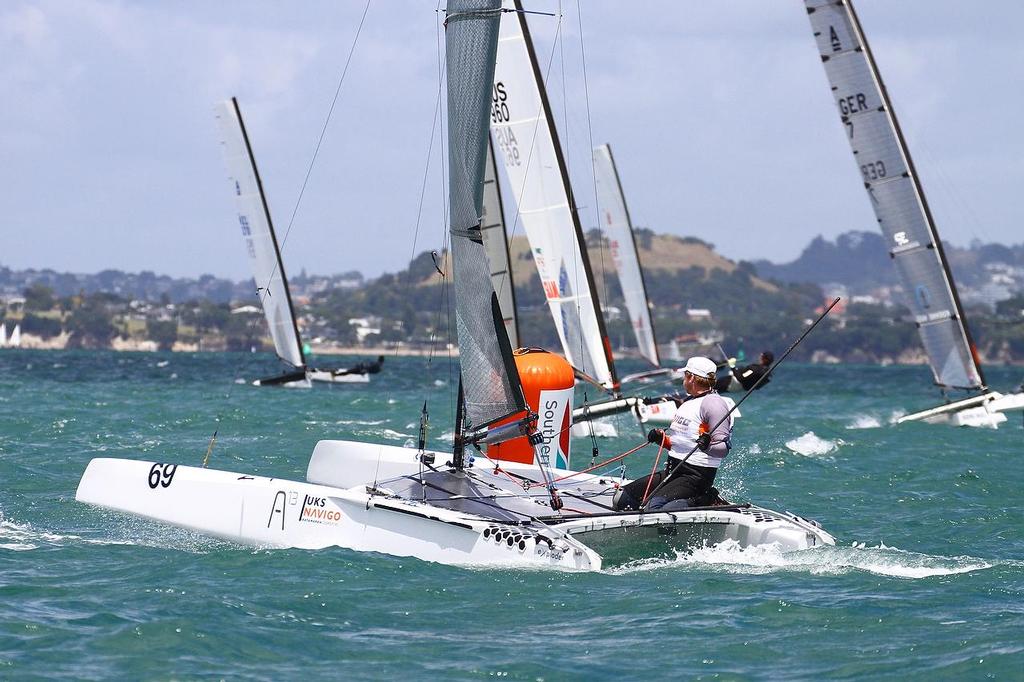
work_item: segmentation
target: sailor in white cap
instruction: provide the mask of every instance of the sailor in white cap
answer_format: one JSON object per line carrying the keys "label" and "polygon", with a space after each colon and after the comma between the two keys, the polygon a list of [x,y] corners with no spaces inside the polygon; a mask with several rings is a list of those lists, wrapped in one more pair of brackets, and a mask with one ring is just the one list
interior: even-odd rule
{"label": "sailor in white cap", "polygon": [[683,384],[687,396],[677,410],[667,433],[659,429],[652,429],[648,435],[648,440],[669,450],[665,469],[636,480],[625,486],[616,494],[614,505],[616,509],[640,509],[670,511],[711,504],[717,496],[711,487],[718,469],[731,447],[731,419],[724,419],[730,408],[715,390],[716,364],[706,357],[695,356],[689,359],[684,368]]}

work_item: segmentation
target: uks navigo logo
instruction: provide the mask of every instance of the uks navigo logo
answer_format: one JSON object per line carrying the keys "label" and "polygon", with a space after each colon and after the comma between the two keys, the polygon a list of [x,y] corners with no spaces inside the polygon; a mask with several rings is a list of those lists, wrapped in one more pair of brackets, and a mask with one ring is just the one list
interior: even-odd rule
{"label": "uks navigo logo", "polygon": [[340,512],[334,509],[327,508],[326,499],[322,497],[304,495],[303,505],[300,514],[300,521],[302,521],[325,524],[335,524],[341,521],[341,517]]}

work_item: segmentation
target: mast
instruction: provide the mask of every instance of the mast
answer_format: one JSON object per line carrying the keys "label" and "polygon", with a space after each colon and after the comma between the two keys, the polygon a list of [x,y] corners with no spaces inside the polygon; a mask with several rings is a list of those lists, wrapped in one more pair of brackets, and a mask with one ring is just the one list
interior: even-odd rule
{"label": "mast", "polygon": [[[643,268],[640,263],[635,233],[622,186],[610,145],[604,144],[594,149],[594,158],[600,207],[604,209],[607,221],[605,231],[609,236],[612,258],[616,267],[631,323],[641,354],[657,367],[661,365]],[[628,249],[623,258],[623,248]]]}
{"label": "mast", "polygon": [[[607,390],[618,391],[619,384],[584,238],[556,128],[521,3],[517,0],[510,9],[516,16],[503,23],[492,102],[492,134],[502,154],[511,187],[516,196],[518,211],[528,237],[548,303],[567,359],[585,375],[591,375]],[[580,278],[586,280],[577,292],[572,286]]]}
{"label": "mast", "polygon": [[218,115],[221,123],[225,159],[232,175],[240,224],[254,273],[254,278],[261,303],[279,359],[304,370],[306,362],[286,274],[263,187],[245,125],[236,98],[232,98],[221,105]]}
{"label": "mast", "polygon": [[882,231],[890,240],[890,255],[895,262],[937,385],[946,388],[988,391],[964,315],[960,299],[919,178],[888,94],[856,14],[849,0],[804,0],[822,60],[850,143]]}

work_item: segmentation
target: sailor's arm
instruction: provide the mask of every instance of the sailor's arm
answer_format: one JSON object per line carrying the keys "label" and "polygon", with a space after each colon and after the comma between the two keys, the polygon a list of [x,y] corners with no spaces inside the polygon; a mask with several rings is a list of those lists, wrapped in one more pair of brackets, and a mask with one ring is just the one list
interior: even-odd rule
{"label": "sailor's arm", "polygon": [[729,409],[725,401],[719,398],[710,400],[706,399],[702,401],[700,409],[700,417],[702,425],[709,429],[719,424],[710,435],[710,441],[708,446],[701,450],[714,457],[725,457],[731,447],[731,426],[729,421],[726,417]]}

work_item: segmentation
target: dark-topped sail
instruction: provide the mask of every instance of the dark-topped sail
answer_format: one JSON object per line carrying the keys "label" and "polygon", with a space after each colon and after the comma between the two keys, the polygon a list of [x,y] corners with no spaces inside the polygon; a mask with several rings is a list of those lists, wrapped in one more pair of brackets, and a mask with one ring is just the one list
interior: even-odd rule
{"label": "dark-topped sail", "polygon": [[450,227],[456,301],[456,321],[466,413],[471,426],[478,428],[524,410],[525,403],[497,298],[491,282],[491,274],[481,232],[482,206],[492,87],[501,7],[500,0],[450,0],[446,10],[446,57],[448,98],[449,194]]}
{"label": "dark-topped sail", "polygon": [[848,0],[804,0],[819,51],[845,131],[881,229],[886,237],[906,294],[906,302],[913,314],[937,384],[944,387],[985,390],[985,384],[946,259],[918,177],[887,93],[852,6]]}
{"label": "dark-topped sail", "polygon": [[297,368],[305,368],[305,360],[280,251],[248,136],[236,98],[221,102],[216,111],[222,136],[222,149],[229,171],[237,208],[239,225],[247,253],[253,269],[255,284],[277,355],[284,361]]}

